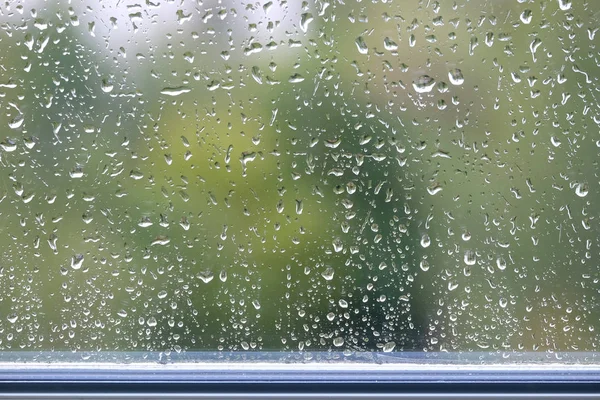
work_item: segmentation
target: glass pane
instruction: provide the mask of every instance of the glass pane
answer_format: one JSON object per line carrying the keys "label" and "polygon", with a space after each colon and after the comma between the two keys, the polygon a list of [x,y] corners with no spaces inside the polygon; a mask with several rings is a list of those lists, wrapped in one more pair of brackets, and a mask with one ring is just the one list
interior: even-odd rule
{"label": "glass pane", "polygon": [[109,352],[282,351],[286,353],[332,351],[348,356],[356,352],[473,352],[513,354],[596,351],[600,326],[598,197],[600,104],[600,15],[593,1],[354,1],[122,0],[46,1],[6,1],[0,8],[0,122],[3,127],[0,154],[0,253],[0,351],[67,351],[82,355]]}

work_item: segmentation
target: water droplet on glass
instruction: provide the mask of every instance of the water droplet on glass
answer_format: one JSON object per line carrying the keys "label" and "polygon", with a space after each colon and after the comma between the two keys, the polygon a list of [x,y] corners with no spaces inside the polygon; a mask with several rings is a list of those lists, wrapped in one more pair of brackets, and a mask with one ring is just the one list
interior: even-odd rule
{"label": "water droplet on glass", "polygon": [[530,50],[532,55],[533,61],[534,62],[538,61],[537,60],[536,55],[537,48],[538,49],[542,42],[539,38],[535,38],[530,44]]}
{"label": "water droplet on glass", "polygon": [[137,170],[131,170],[130,173],[129,177],[135,180],[139,180],[143,178],[144,176],[144,175],[141,171]]}
{"label": "water droplet on glass", "polygon": [[559,8],[563,11],[567,11],[567,10],[571,9],[572,3],[572,1],[570,0],[558,0],[559,6]]}
{"label": "water droplet on glass", "polygon": [[27,137],[23,139],[25,147],[30,150],[34,148],[38,140],[34,137]]}
{"label": "water droplet on glass", "polygon": [[344,338],[340,337],[336,337],[335,339],[334,337],[333,343],[335,347],[341,347],[344,343]]}
{"label": "water droplet on glass", "polygon": [[395,349],[396,345],[397,344],[393,341],[391,341],[386,343],[385,343],[382,349],[383,351],[383,352],[387,353],[391,352]]}
{"label": "water droplet on glass", "polygon": [[398,45],[388,37],[387,36],[384,40],[384,48],[389,51],[397,51],[398,49]]}
{"label": "water droplet on glass", "polygon": [[82,167],[79,166],[73,169],[74,170],[69,171],[69,174],[71,178],[76,179],[82,178],[84,174],[83,171]]}
{"label": "water droplet on glass", "polygon": [[575,193],[580,197],[584,197],[588,195],[589,189],[588,185],[584,183],[578,183],[575,188]]}
{"label": "water droplet on glass", "polygon": [[173,96],[177,96],[190,92],[191,90],[189,87],[185,86],[179,86],[177,87],[166,87],[161,90],[160,93],[164,95]]}
{"label": "water droplet on glass", "polygon": [[427,190],[430,195],[435,195],[443,190],[443,187],[439,184],[437,183],[427,187]]}
{"label": "water droplet on glass", "polygon": [[23,125],[24,121],[24,116],[21,114],[19,114],[11,120],[8,124],[8,126],[12,129],[18,129]]}
{"label": "water droplet on glass", "polygon": [[140,221],[138,222],[138,226],[145,228],[153,225],[153,223],[150,219],[149,217],[142,217]]}
{"label": "water droplet on glass", "polygon": [[303,82],[305,78],[301,75],[297,73],[296,73],[291,76],[290,77],[288,81],[291,83],[298,83]]}
{"label": "water droplet on glass", "polygon": [[193,63],[194,61],[194,56],[192,52],[186,51],[183,55],[184,60],[190,63]]}
{"label": "water droplet on glass", "polygon": [[359,36],[355,41],[356,46],[360,54],[368,54],[368,47],[364,40],[362,36]]}
{"label": "water droplet on glass", "polygon": [[5,141],[0,143],[0,147],[5,151],[8,152],[12,152],[16,150],[17,148],[17,143],[10,139],[8,139]]}
{"label": "water droplet on glass", "polygon": [[296,200],[296,214],[301,215],[303,211],[303,204],[302,200]]}
{"label": "water droplet on glass", "polygon": [[450,82],[454,85],[462,85],[464,82],[464,78],[462,73],[460,69],[454,69],[450,71],[449,71],[448,75]]}
{"label": "water droplet on glass", "polygon": [[341,239],[339,238],[335,238],[332,243],[335,252],[341,252],[343,249],[343,243]]}
{"label": "water droplet on glass", "polygon": [[213,271],[202,271],[198,273],[197,276],[203,283],[208,283],[212,281],[214,277],[214,274],[211,272]]}
{"label": "water droplet on glass", "polygon": [[421,75],[417,80],[413,82],[413,86],[416,92],[419,93],[427,93],[431,92],[435,85],[435,80],[429,76],[427,75]]}
{"label": "water droplet on glass", "polygon": [[170,243],[170,239],[168,237],[164,236],[158,236],[151,242],[151,246],[161,245],[164,246]]}
{"label": "water droplet on glass", "polygon": [[498,269],[502,271],[506,269],[507,264],[505,259],[501,257],[500,257],[496,259],[496,264],[498,268]]}
{"label": "water droplet on glass", "polygon": [[300,26],[302,30],[302,31],[306,33],[308,29],[308,26],[313,20],[314,19],[312,14],[308,13],[304,13],[301,15]]}
{"label": "water droplet on glass", "polygon": [[102,81],[101,88],[103,92],[108,93],[112,92],[114,85],[108,79],[104,78]]}
{"label": "water droplet on glass", "polygon": [[[192,18],[193,13],[185,14],[183,10],[179,9],[176,11],[177,21],[179,25],[181,25],[188,21]],[[206,23],[212,14],[213,13],[207,14],[204,19],[204,23]]]}
{"label": "water droplet on glass", "polygon": [[84,259],[84,255],[80,254],[75,254],[77,255],[72,256],[71,263],[71,267],[76,270],[80,269],[82,266]]}
{"label": "water droplet on glass", "polygon": [[470,266],[475,265],[477,261],[477,257],[475,252],[471,250],[467,250],[464,255],[464,263]]}
{"label": "water droplet on glass", "polygon": [[532,11],[529,9],[527,9],[523,11],[520,16],[521,21],[525,24],[530,24],[532,19]]}
{"label": "water droplet on glass", "polygon": [[327,266],[325,270],[323,271],[321,275],[322,275],[324,279],[329,281],[333,279],[334,275],[334,270],[331,266]]}

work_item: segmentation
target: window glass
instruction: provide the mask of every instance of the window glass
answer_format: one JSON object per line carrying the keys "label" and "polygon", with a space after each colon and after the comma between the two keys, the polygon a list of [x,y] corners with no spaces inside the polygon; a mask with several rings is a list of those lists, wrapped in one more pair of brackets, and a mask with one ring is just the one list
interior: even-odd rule
{"label": "window glass", "polygon": [[50,1],[6,1],[0,7],[0,218],[0,349],[4,351],[65,351],[83,355],[107,352],[278,351],[291,352],[480,352],[491,354],[590,352],[597,350],[600,325],[598,196],[600,131],[600,14],[594,1],[270,0],[160,0]]}

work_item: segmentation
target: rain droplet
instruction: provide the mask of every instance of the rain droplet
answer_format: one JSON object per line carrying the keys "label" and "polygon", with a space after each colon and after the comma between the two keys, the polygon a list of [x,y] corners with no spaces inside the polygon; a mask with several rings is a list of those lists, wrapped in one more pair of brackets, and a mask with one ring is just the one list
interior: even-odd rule
{"label": "rain droplet", "polygon": [[151,246],[160,245],[166,245],[170,243],[170,239],[168,237],[164,236],[158,236],[151,242]]}
{"label": "rain droplet", "polygon": [[335,252],[341,252],[343,249],[343,243],[341,239],[339,238],[335,238],[332,243]]}
{"label": "rain droplet", "polygon": [[208,283],[213,280],[214,276],[214,274],[210,271],[202,271],[198,273],[197,276],[203,283]]}
{"label": "rain droplet", "polygon": [[417,80],[413,82],[413,86],[416,92],[419,93],[427,93],[431,92],[435,85],[435,80],[429,76],[427,75],[421,75]]}
{"label": "rain droplet", "polygon": [[344,343],[344,339],[341,337],[336,337],[333,341],[334,346],[339,347],[341,347]]}
{"label": "rain droplet", "polygon": [[154,224],[153,223],[150,219],[149,217],[142,217],[142,218],[139,223],[138,221],[138,226],[145,228],[150,226]]}
{"label": "rain droplet", "polygon": [[74,179],[78,179],[83,177],[84,173],[82,168],[78,166],[69,172],[70,177]]}
{"label": "rain droplet", "polygon": [[263,82],[263,78],[262,73],[259,67],[257,66],[253,66],[251,70],[251,74],[253,78],[258,84],[262,84]]}
{"label": "rain droplet", "polygon": [[102,80],[101,88],[103,92],[108,93],[112,92],[114,85],[106,78]]}
{"label": "rain droplet", "polygon": [[529,9],[527,9],[523,11],[520,16],[521,21],[525,24],[530,24],[532,19],[532,11]]}
{"label": "rain droplet", "polygon": [[462,73],[460,69],[454,69],[450,71],[449,70],[448,75],[449,79],[452,84],[458,86],[463,84],[464,82],[464,78]]}
{"label": "rain droplet", "polygon": [[84,256],[81,254],[77,254],[73,256],[72,255],[71,263],[71,267],[76,270],[80,269],[82,266],[84,260]]}
{"label": "rain droplet", "polygon": [[398,49],[398,45],[388,37],[387,36],[384,40],[384,48],[389,51],[397,51]]}
{"label": "rain droplet", "polygon": [[160,92],[161,94],[171,96],[178,96],[182,94],[190,92],[191,90],[189,87],[185,86],[181,86],[177,87],[169,87],[163,88]]}
{"label": "rain droplet", "polygon": [[144,175],[141,171],[137,170],[131,170],[130,173],[130,178],[134,179],[135,180],[139,180],[143,178],[144,176]]}
{"label": "rain droplet", "polygon": [[559,6],[559,7],[562,11],[566,11],[570,9],[572,5],[572,4],[571,0],[558,0]]}
{"label": "rain droplet", "polygon": [[393,341],[391,341],[386,343],[385,343],[382,349],[383,351],[383,352],[387,353],[391,352],[395,349],[396,345],[397,344]]}
{"label": "rain droplet", "polygon": [[28,149],[32,149],[35,146],[37,142],[37,138],[33,137],[23,138],[24,144]]}
{"label": "rain droplet", "polygon": [[475,252],[471,250],[467,250],[464,255],[464,263],[470,266],[475,265],[477,261],[477,257]]}
{"label": "rain droplet", "polygon": [[183,54],[183,56],[184,60],[190,63],[193,63],[194,61],[194,54],[188,51]]}
{"label": "rain droplet", "polygon": [[[179,9],[176,11],[177,21],[179,25],[181,25],[186,22],[190,20],[192,17],[192,13],[190,13],[186,15],[183,10]],[[212,12],[206,16],[205,17],[204,22],[206,23],[208,19],[212,16]]]}
{"label": "rain droplet", "polygon": [[496,264],[499,270],[503,270],[502,271],[506,269],[507,264],[505,259],[501,257],[500,257],[496,259]]}
{"label": "rain droplet", "polygon": [[304,81],[305,78],[301,75],[297,73],[296,73],[291,76],[290,77],[288,81],[291,83],[299,83],[303,81]]}
{"label": "rain droplet", "polygon": [[355,41],[356,46],[360,54],[368,54],[368,47],[364,40],[362,36],[359,36]]}
{"label": "rain droplet", "polygon": [[276,205],[276,211],[281,214],[282,213],[283,213],[285,207],[282,199],[280,199]]}
{"label": "rain droplet", "polygon": [[4,142],[2,142],[1,141],[0,146],[4,151],[8,152],[12,152],[16,150],[17,148],[17,143],[10,139],[8,139]]}
{"label": "rain droplet", "polygon": [[539,38],[535,38],[530,44],[530,50],[532,55],[533,61],[534,62],[536,62],[537,59],[535,54],[538,48],[541,44],[542,42]]}
{"label": "rain droplet", "polygon": [[301,15],[300,26],[302,30],[302,31],[306,33],[308,29],[308,26],[313,20],[314,19],[312,14],[308,13],[304,13]]}
{"label": "rain droplet", "polygon": [[579,197],[584,197],[588,195],[589,189],[588,185],[584,183],[580,183],[576,185],[575,192]]}
{"label": "rain droplet", "polygon": [[8,126],[12,129],[18,129],[23,125],[24,121],[24,116],[21,114],[19,114],[11,120],[8,124]]}
{"label": "rain droplet", "polygon": [[427,190],[430,195],[434,195],[442,191],[443,189],[443,187],[439,184],[436,183],[431,186],[427,187]]}
{"label": "rain droplet", "polygon": [[301,200],[296,200],[296,214],[301,215],[303,211],[303,204]]}
{"label": "rain droplet", "polygon": [[330,281],[333,279],[335,271],[334,270],[331,266],[328,266],[321,274],[325,280]]}

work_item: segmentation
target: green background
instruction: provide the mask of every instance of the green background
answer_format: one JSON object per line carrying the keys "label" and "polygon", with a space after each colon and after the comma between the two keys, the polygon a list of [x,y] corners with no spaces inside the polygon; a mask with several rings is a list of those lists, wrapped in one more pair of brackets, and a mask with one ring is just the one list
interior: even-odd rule
{"label": "green background", "polygon": [[[143,351],[230,350],[461,351],[595,351],[598,341],[598,177],[600,62],[598,31],[600,16],[591,1],[455,1],[336,1],[301,2],[91,2],[1,6],[0,121],[4,130],[0,153],[0,255],[0,350]],[[431,90],[424,93],[419,84],[433,82]]]}

